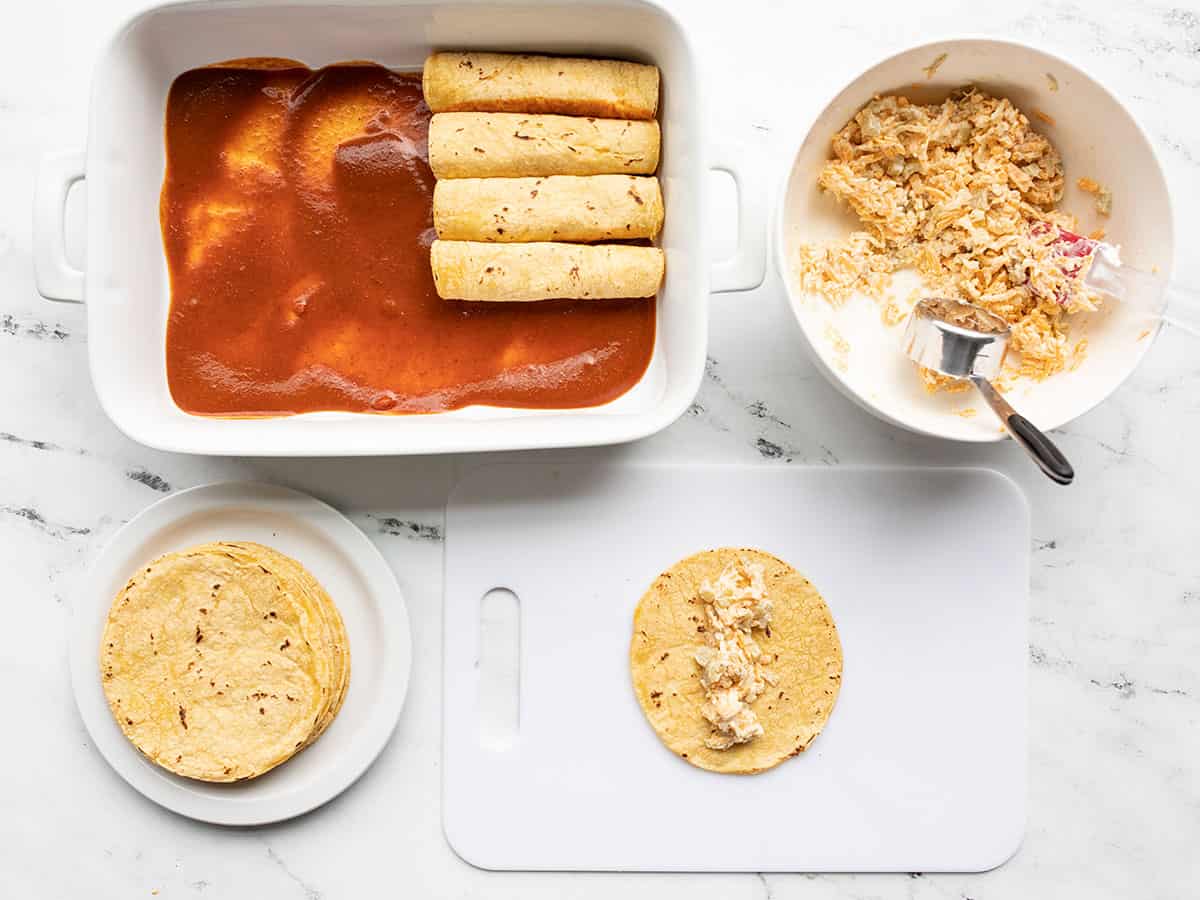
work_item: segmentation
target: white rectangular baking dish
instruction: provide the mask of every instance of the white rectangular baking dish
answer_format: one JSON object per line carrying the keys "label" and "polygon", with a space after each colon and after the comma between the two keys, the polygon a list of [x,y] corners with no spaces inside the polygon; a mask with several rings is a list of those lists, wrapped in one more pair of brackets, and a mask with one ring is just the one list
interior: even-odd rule
{"label": "white rectangular baking dish", "polygon": [[[337,2],[333,0],[202,0],[160,6],[137,15],[116,34],[98,64],[93,83],[87,152],[47,156],[39,176],[33,217],[37,287],[46,298],[88,303],[90,369],[100,402],[112,421],[132,439],[158,449],[221,455],[335,455],[410,454],[595,445],[633,440],[665,428],[689,406],[701,382],[706,352],[709,291],[749,290],[763,281],[766,225],[757,169],[740,167],[738,153],[711,149],[707,138],[697,62],[686,34],[671,15],[644,0],[525,0],[521,2]],[[397,69],[417,70],[433,48],[482,48],[623,57],[657,64],[662,72],[661,122],[664,142],[660,174],[667,208],[661,243],[667,253],[667,277],[658,302],[658,334],[651,364],[641,383],[607,406],[565,411],[519,410],[476,407],[436,415],[398,416],[324,412],[268,419],[220,419],[187,415],[173,404],[166,381],[164,343],[170,292],[159,226],[158,203],[164,163],[163,118],[168,87],[182,71],[219,60],[259,56],[291,57],[314,66],[350,59],[370,59]],[[705,228],[711,168],[730,173],[739,187],[739,234],[736,255],[710,267]],[[69,266],[63,248],[65,199],[71,184],[87,178],[87,271]]]}

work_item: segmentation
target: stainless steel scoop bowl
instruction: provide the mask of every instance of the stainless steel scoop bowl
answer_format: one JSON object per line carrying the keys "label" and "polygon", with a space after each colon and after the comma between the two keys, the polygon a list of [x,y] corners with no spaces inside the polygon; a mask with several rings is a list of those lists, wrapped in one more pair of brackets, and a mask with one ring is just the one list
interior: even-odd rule
{"label": "stainless steel scoop bowl", "polygon": [[918,303],[908,321],[904,338],[905,353],[915,362],[946,376],[970,380],[980,392],[1014,440],[1023,447],[1047,476],[1060,484],[1070,484],[1074,478],[1074,469],[1053,442],[1030,422],[1015,411],[990,381],[1001,371],[1011,331],[1004,320],[978,307],[946,298],[928,298]]}

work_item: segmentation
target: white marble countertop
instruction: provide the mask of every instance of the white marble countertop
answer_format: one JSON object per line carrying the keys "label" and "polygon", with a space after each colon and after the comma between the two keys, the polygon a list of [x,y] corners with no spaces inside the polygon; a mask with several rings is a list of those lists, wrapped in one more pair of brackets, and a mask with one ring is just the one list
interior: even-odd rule
{"label": "white marble countertop", "polygon": [[[104,38],[139,5],[138,0],[42,0],[6,8],[0,65],[0,560],[5,598],[0,682],[8,686],[1,747],[0,895],[8,897],[351,897],[400,896],[786,898],[1180,897],[1196,893],[1200,836],[1200,571],[1196,450],[1200,435],[1200,354],[1191,338],[1167,328],[1140,370],[1111,400],[1058,434],[1082,477],[1067,492],[1046,482],[1011,445],[946,446],[893,429],[851,406],[818,375],[802,353],[775,274],[758,292],[714,299],[709,371],[693,409],[669,430],[634,446],[565,454],[584,459],[763,461],[776,465],[975,463],[1000,468],[1019,482],[1033,505],[1029,824],[1024,846],[1009,864],[983,875],[684,875],[488,873],[465,865],[448,848],[440,827],[441,503],[461,459],[283,460],[206,459],[156,453],[129,442],[106,421],[89,384],[83,307],[47,304],[33,290],[30,236],[32,177],[40,153],[84,145],[89,70]],[[230,478],[263,479],[307,490],[345,509],[380,545],[400,577],[413,619],[415,654],[409,701],[392,742],[364,779],[326,807],[290,823],[256,829],[226,829],[197,824],[162,810],[123,784],[90,745],[71,698],[64,636],[73,588],[87,562],[123,522],[169,490]],[[1001,4],[863,1],[858,7],[744,0],[736,5],[675,1],[705,63],[714,121],[774,162],[783,160],[816,105],[890,48],[964,31],[1032,40],[1074,58],[1113,88],[1137,113],[1161,151],[1178,213],[1181,280],[1200,285],[1193,204],[1200,196],[1200,6],[1179,4],[1018,0]],[[366,509],[387,510],[396,522],[367,519]]]}

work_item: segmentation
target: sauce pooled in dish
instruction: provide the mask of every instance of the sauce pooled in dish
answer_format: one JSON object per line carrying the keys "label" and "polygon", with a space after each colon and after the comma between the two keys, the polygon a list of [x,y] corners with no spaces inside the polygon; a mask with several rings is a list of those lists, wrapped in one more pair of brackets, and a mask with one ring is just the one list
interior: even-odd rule
{"label": "sauce pooled in dish", "polygon": [[586,407],[612,401],[638,382],[651,359],[655,336],[655,299],[486,304],[441,300],[435,291],[429,260],[434,179],[427,162],[428,109],[422,97],[420,75],[396,73],[374,64],[341,64],[314,71],[289,60],[246,60],[184,72],[171,87],[166,110],[167,165],[159,209],[172,290],[165,359],[174,402],[188,413],[224,416],[262,416],[325,410],[410,413],[446,411],[474,404],[534,408]]}

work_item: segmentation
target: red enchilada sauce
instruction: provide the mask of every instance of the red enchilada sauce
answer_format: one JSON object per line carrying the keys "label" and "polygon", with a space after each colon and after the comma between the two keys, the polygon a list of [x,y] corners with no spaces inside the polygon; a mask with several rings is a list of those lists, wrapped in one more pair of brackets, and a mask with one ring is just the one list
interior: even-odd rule
{"label": "red enchilada sauce", "polygon": [[311,411],[434,412],[476,404],[536,408],[597,406],[621,395],[639,380],[650,361],[655,337],[655,300],[471,304],[438,298],[429,265],[434,179],[427,163],[428,109],[422,98],[419,74],[399,74],[373,64],[338,65],[315,71],[285,60],[253,60],[188,71],[172,84],[166,110],[167,164],[159,208],[172,289],[165,358],[173,400],[188,413],[224,416],[270,415]]}

